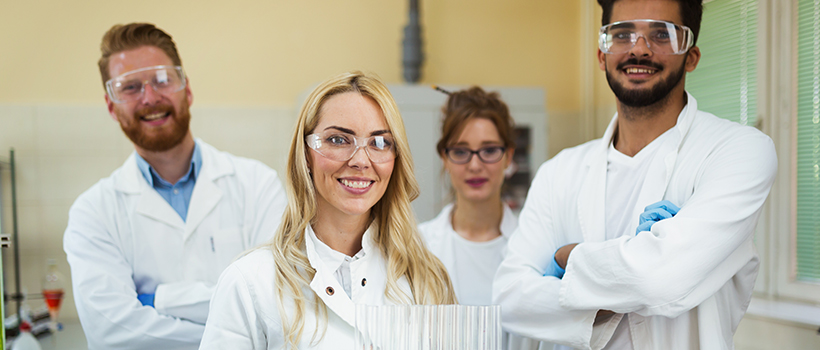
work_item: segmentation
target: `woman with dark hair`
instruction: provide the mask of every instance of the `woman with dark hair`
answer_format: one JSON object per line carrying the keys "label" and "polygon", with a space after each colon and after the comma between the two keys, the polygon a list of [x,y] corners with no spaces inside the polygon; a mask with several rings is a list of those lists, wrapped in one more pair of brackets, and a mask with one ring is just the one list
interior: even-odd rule
{"label": "woman with dark hair", "polygon": [[[492,300],[492,283],[494,275],[503,258],[508,238],[517,227],[517,219],[509,207],[501,200],[501,192],[505,177],[505,170],[511,166],[514,152],[514,123],[507,106],[496,92],[487,93],[478,86],[450,93],[447,103],[443,108],[443,119],[441,137],[436,147],[452,186],[454,202],[446,206],[437,217],[418,226],[429,248],[447,268],[459,303],[469,305],[490,305]],[[504,341],[505,349],[537,349],[538,342],[516,336]]]}

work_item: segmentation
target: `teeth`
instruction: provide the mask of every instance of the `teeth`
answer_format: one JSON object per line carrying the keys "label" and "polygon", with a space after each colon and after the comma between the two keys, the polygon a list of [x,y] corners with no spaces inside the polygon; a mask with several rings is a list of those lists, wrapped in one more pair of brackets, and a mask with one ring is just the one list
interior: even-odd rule
{"label": "teeth", "polygon": [[654,73],[655,70],[653,69],[637,68],[627,68],[626,71],[629,74],[650,74]]}
{"label": "teeth", "polygon": [[151,121],[162,118],[163,117],[166,115],[166,112],[156,112],[158,113],[154,113],[144,116],[143,119],[150,121]]}
{"label": "teeth", "polygon": [[346,186],[353,188],[365,188],[369,186],[371,182],[372,181],[350,181],[352,180],[341,179],[341,182]]}

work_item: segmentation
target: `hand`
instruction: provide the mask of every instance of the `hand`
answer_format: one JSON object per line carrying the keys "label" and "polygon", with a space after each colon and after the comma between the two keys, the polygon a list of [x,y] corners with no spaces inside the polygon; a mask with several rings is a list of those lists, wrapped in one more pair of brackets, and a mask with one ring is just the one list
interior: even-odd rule
{"label": "hand", "polygon": [[147,306],[154,307],[154,302],[155,294],[139,294],[138,296],[138,300],[140,301],[143,306]]}
{"label": "hand", "polygon": [[544,274],[544,276],[551,276],[556,277],[560,279],[562,279],[563,276],[565,272],[565,269],[558,265],[558,264],[555,258],[554,254],[550,264],[547,268]]}
{"label": "hand", "polygon": [[674,217],[678,212],[681,209],[667,200],[662,200],[646,207],[644,212],[639,217],[639,225],[636,230],[636,235],[643,231],[650,231],[652,225],[657,222],[666,219]]}
{"label": "hand", "polygon": [[556,277],[560,279],[563,277],[569,254],[572,250],[578,243],[573,243],[561,247],[553,254],[553,258],[550,264],[545,271],[544,276],[552,276]]}

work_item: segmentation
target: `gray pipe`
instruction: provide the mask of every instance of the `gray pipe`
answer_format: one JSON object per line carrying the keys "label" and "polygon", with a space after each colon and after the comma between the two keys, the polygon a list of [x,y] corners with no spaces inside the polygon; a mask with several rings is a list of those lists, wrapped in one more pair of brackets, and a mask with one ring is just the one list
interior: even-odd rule
{"label": "gray pipe", "polygon": [[421,77],[421,68],[423,64],[424,58],[422,50],[422,46],[421,27],[419,21],[419,4],[418,0],[410,0],[409,5],[409,19],[408,23],[404,28],[403,51],[403,75],[405,82],[412,83],[417,83]]}

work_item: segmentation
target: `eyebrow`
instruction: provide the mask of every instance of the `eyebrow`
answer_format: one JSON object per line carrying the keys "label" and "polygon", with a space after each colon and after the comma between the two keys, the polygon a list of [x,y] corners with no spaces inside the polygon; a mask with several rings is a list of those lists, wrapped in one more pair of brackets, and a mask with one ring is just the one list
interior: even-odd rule
{"label": "eyebrow", "polygon": [[620,23],[612,26],[611,28],[614,29],[633,28],[635,28],[636,27],[634,23],[628,22],[624,23]]}
{"label": "eyebrow", "polygon": [[[357,135],[353,130],[346,128],[338,126],[330,126],[326,128],[323,130],[333,129],[346,133],[353,135]],[[375,136],[387,134],[391,134],[391,130],[377,130],[370,133],[370,136]]]}
{"label": "eyebrow", "polygon": [[[482,149],[484,147],[491,146],[489,147],[496,146],[501,146],[503,147],[504,142],[502,141],[483,141],[481,144]],[[451,146],[468,146],[468,144],[466,141],[462,141],[454,144]]]}

